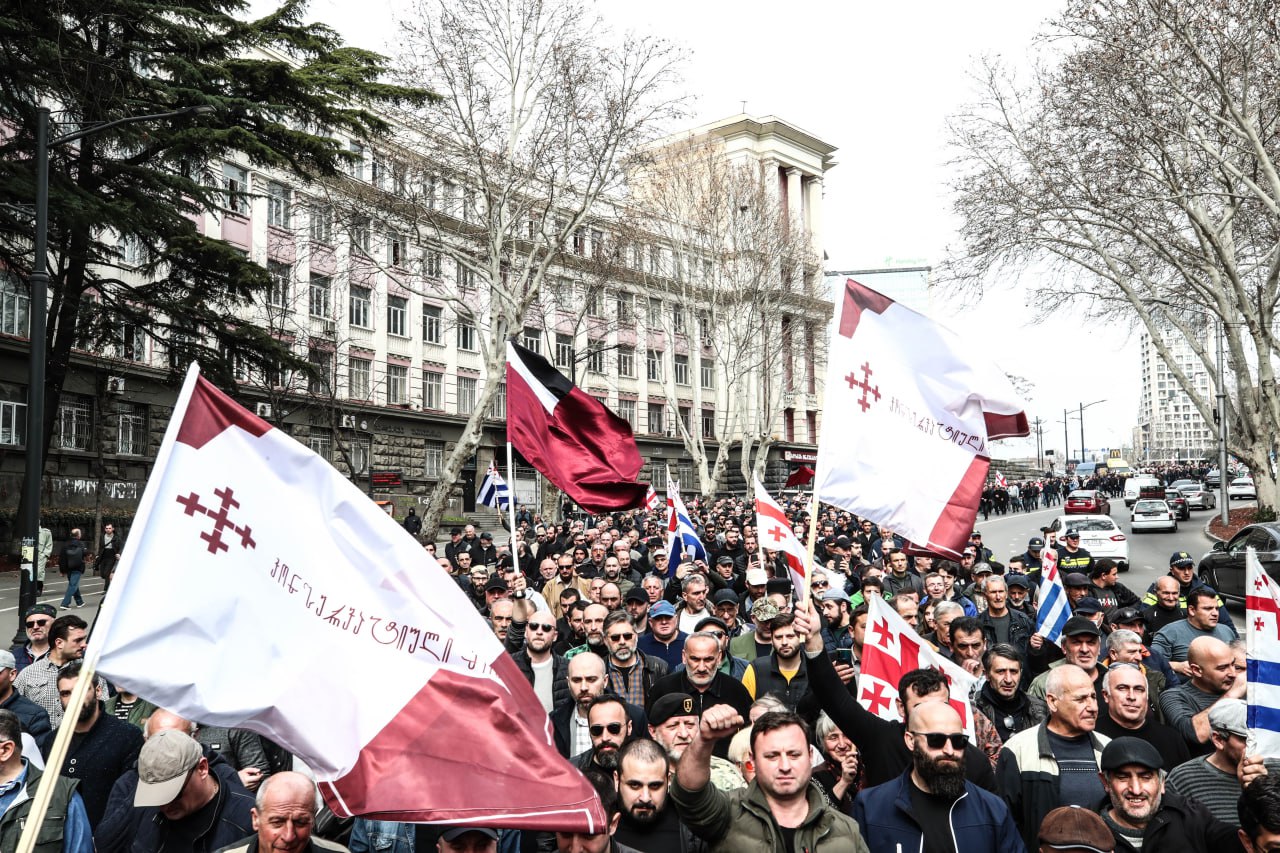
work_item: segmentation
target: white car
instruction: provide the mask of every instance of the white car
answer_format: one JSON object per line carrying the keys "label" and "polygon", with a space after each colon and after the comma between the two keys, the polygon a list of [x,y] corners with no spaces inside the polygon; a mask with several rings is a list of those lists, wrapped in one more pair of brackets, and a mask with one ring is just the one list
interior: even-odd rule
{"label": "white car", "polygon": [[1227,494],[1228,500],[1241,499],[1256,499],[1256,488],[1253,480],[1248,477],[1241,477],[1231,481],[1227,489]]}
{"label": "white car", "polygon": [[1081,534],[1080,547],[1088,551],[1095,560],[1108,558],[1116,561],[1121,571],[1129,571],[1129,545],[1127,536],[1110,516],[1094,514],[1080,515],[1060,515],[1049,524],[1048,531],[1055,532],[1060,542],[1067,529],[1073,529]]}
{"label": "white car", "polygon": [[1217,496],[1215,491],[1198,484],[1178,487],[1186,500],[1189,509],[1216,509]]}
{"label": "white car", "polygon": [[1178,528],[1176,514],[1164,500],[1139,500],[1134,506],[1131,517],[1131,528],[1134,533],[1147,530],[1165,530],[1171,532],[1176,532]]}

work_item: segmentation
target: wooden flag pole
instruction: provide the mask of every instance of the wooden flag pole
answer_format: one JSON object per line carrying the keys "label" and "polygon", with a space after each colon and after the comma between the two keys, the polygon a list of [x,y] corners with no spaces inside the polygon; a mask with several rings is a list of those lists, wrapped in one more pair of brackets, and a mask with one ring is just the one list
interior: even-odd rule
{"label": "wooden flag pole", "polygon": [[517,543],[516,508],[516,495],[514,475],[514,465],[512,444],[509,439],[506,443],[508,477],[507,481],[508,489],[508,505],[510,524],[510,547],[512,558],[513,566],[518,573],[520,568]]}
{"label": "wooden flag pole", "polygon": [[815,485],[811,505],[807,547],[808,555],[808,569],[805,576],[805,588],[801,602],[806,603],[810,600],[813,577],[816,567],[815,555],[816,547],[816,533],[818,525],[818,511],[819,503]]}

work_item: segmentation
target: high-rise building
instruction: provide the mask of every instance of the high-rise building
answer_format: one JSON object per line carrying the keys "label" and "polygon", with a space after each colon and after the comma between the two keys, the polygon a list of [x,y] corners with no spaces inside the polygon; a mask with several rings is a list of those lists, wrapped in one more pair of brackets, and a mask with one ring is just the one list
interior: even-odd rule
{"label": "high-rise building", "polygon": [[[1144,332],[1140,340],[1141,376],[1142,386],[1134,441],[1136,462],[1166,462],[1215,458],[1217,450],[1217,438],[1214,424],[1205,420],[1168,365],[1161,357],[1149,334]],[[1212,401],[1216,393],[1216,377],[1197,356],[1192,343],[1170,326],[1161,337],[1170,354],[1172,363],[1185,375],[1202,398]],[[1212,354],[1214,345],[1212,328],[1203,331],[1200,346]]]}

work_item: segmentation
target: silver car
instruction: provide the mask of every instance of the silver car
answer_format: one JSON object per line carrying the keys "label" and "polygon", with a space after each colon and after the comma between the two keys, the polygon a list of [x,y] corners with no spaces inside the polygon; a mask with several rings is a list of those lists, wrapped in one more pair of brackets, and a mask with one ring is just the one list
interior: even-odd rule
{"label": "silver car", "polygon": [[1216,509],[1217,499],[1216,492],[1202,485],[1196,484],[1181,487],[1178,489],[1183,495],[1186,500],[1189,509]]}

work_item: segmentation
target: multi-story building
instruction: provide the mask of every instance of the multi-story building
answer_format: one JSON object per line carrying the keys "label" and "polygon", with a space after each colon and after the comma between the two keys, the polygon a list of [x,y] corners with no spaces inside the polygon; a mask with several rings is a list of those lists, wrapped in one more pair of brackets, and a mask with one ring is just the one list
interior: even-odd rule
{"label": "multi-story building", "polygon": [[[1138,462],[1169,462],[1179,460],[1214,458],[1217,452],[1217,438],[1214,425],[1206,422],[1161,357],[1150,336],[1144,332],[1140,340],[1141,376],[1142,386],[1134,438],[1135,455]],[[1216,377],[1207,371],[1188,340],[1171,327],[1162,336],[1173,360],[1191,380],[1200,397],[1212,400],[1216,394]],[[1203,333],[1200,345],[1212,353],[1214,345],[1212,328]]]}
{"label": "multi-story building", "polygon": [[[233,157],[213,167],[228,191],[222,207],[195,218],[200,232],[225,240],[268,269],[274,284],[261,305],[245,306],[245,319],[263,326],[312,364],[319,378],[279,371],[237,371],[239,400],[373,491],[414,501],[438,483],[444,460],[478,403],[486,378],[478,322],[460,309],[480,288],[473,271],[450,261],[441,247],[395,230],[394,218],[362,214],[360,204],[411,194],[438,216],[463,226],[474,218],[476,193],[462,178],[435,171],[402,150],[349,141],[355,158],[345,179],[321,187],[297,184]],[[727,438],[716,415],[727,407],[720,369],[704,347],[712,328],[686,304],[663,296],[681,247],[633,239],[627,251],[612,257],[603,250],[615,239],[609,212],[603,211],[574,235],[525,320],[521,339],[632,424],[649,474],[670,465],[687,485],[695,483],[673,417],[714,444]],[[137,503],[176,397],[166,341],[140,329],[122,329],[123,343],[106,352],[78,351],[60,405],[46,469],[43,507],[91,505],[100,490],[108,505],[127,510]],[[813,458],[821,408],[821,346],[832,307],[813,286],[798,289],[771,331],[787,348],[780,375],[761,378],[786,399],[776,420],[769,479],[784,477],[788,463]],[[832,165],[833,147],[779,119],[738,116],[694,131],[723,139],[727,155],[758,160],[794,215],[802,219],[814,247],[821,246],[822,173]],[[17,503],[24,441],[27,310],[22,288],[0,276],[0,494]],[[465,467],[451,514],[473,510],[478,472],[493,458],[505,461],[505,390],[499,387],[476,457]],[[520,502],[534,503],[541,481],[531,469],[518,467],[515,486]],[[120,253],[128,265],[138,250],[124,243]],[[450,239],[466,239],[467,228],[457,227]]]}

